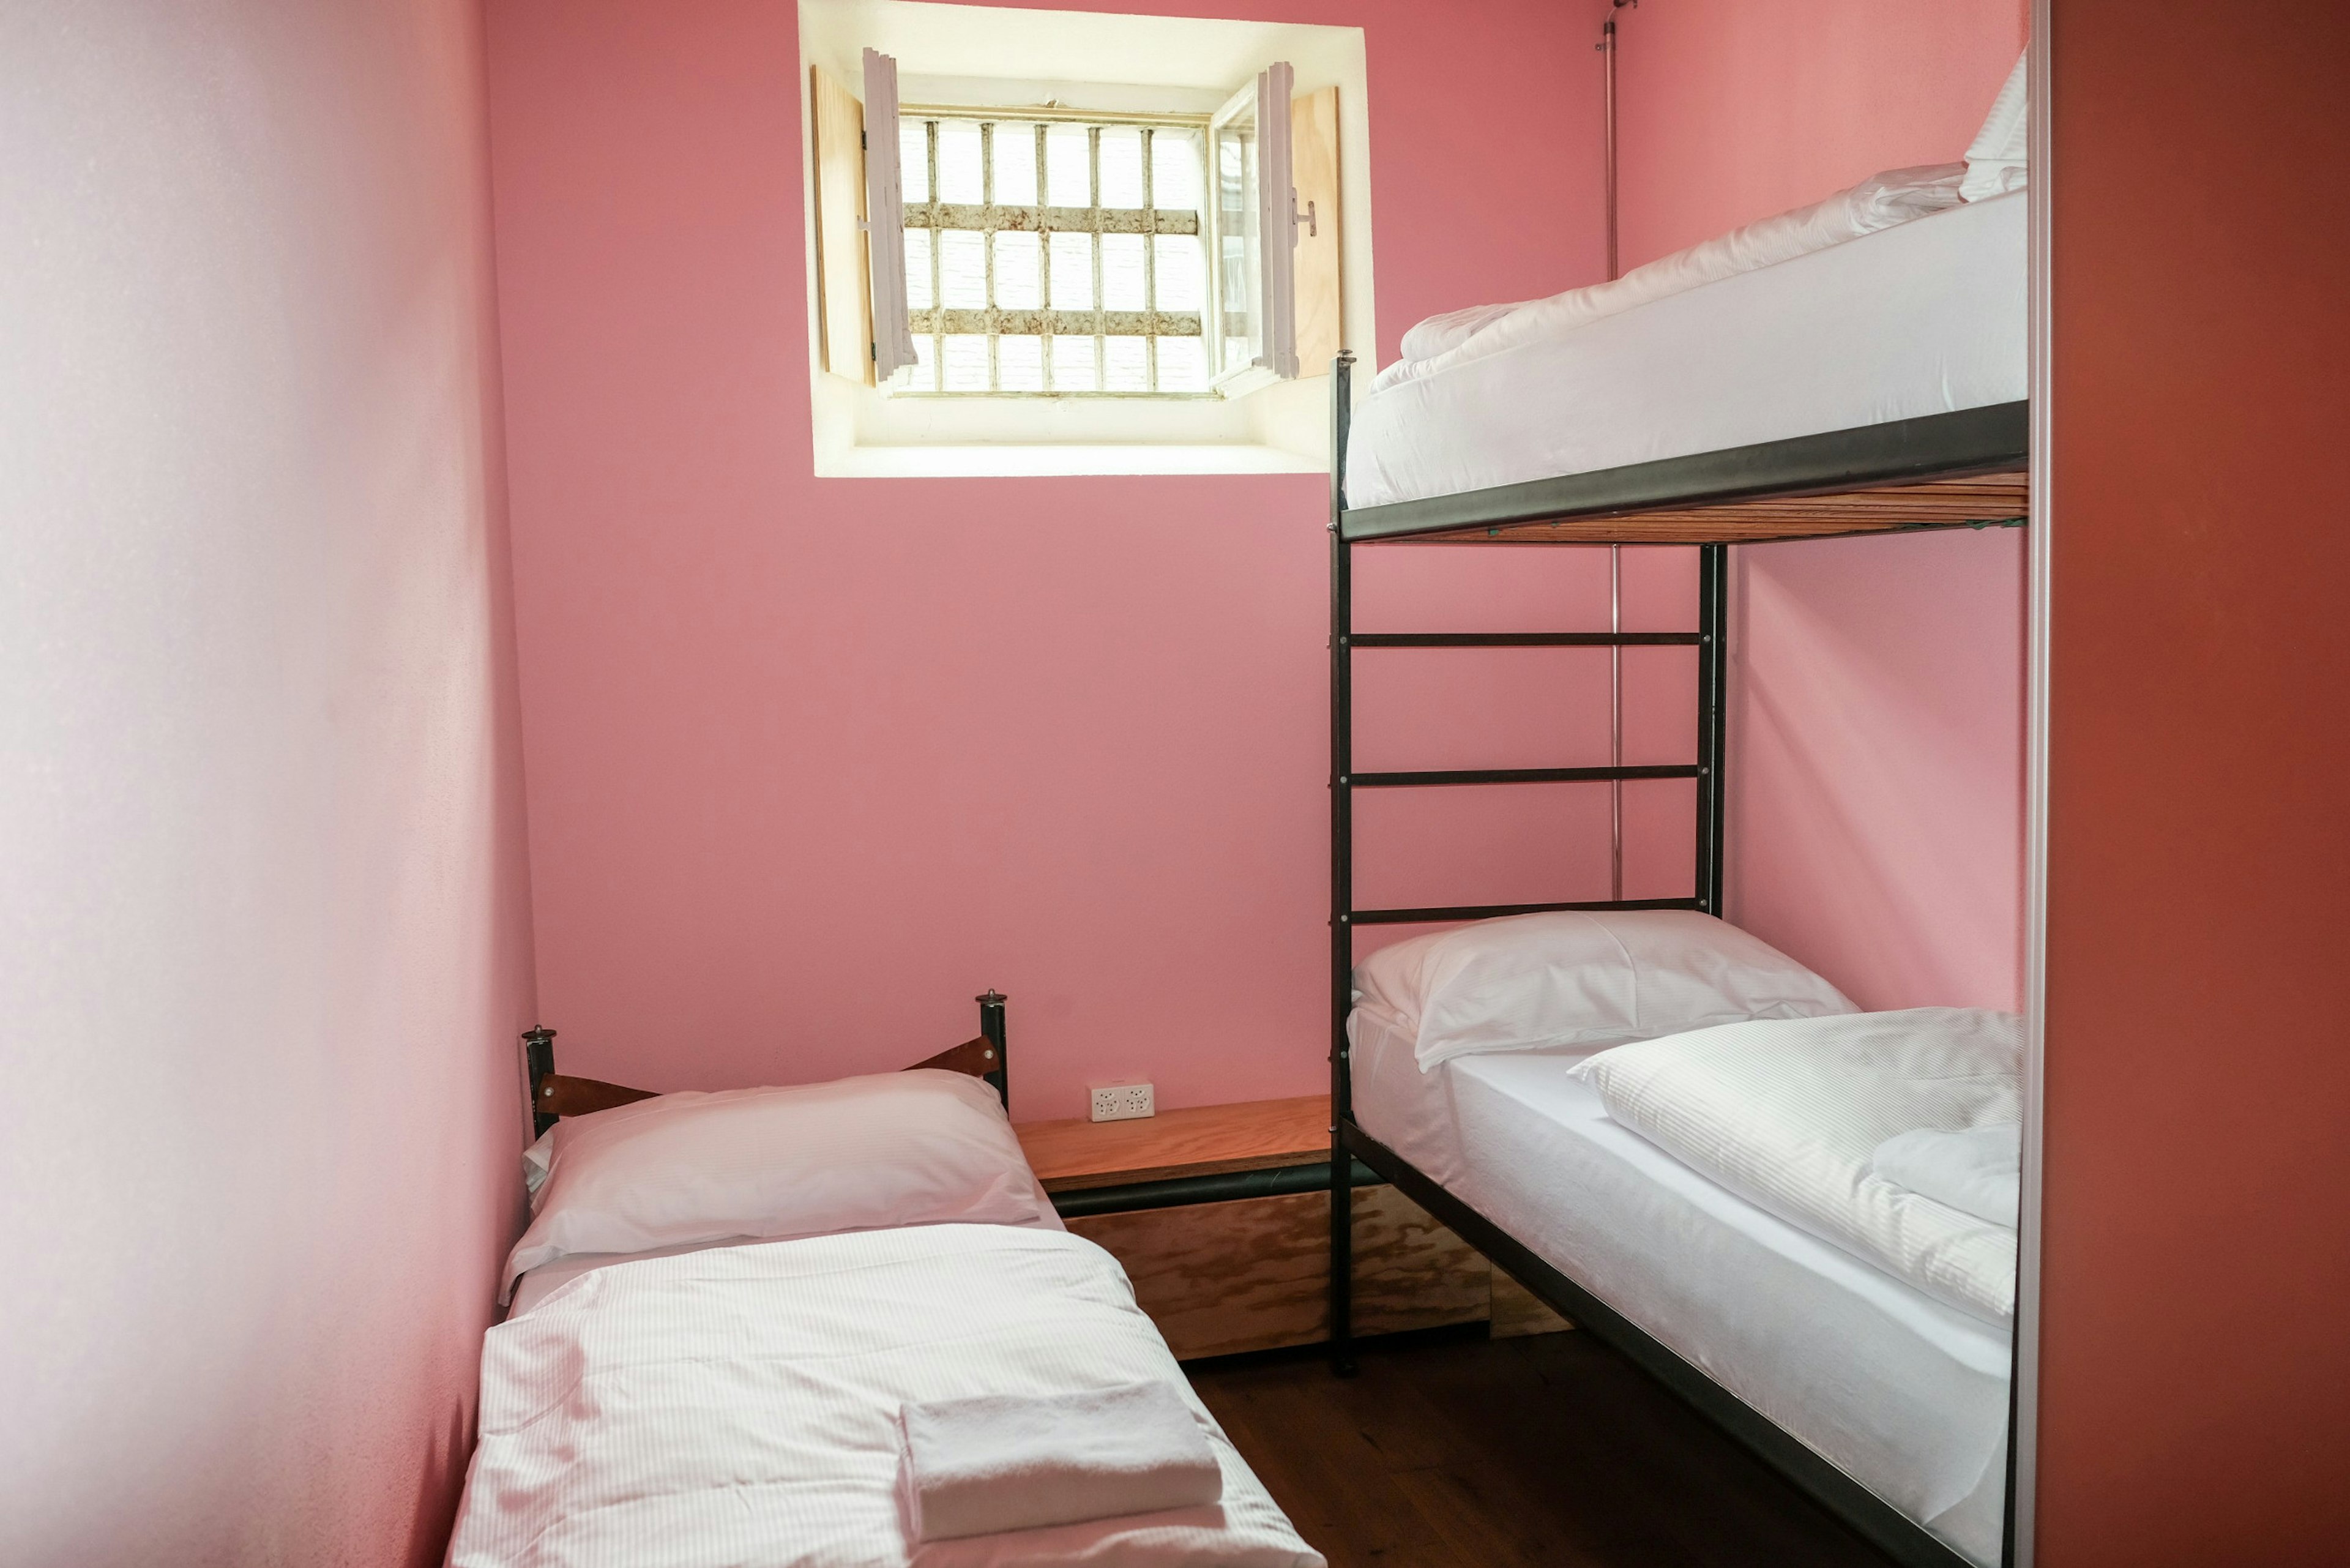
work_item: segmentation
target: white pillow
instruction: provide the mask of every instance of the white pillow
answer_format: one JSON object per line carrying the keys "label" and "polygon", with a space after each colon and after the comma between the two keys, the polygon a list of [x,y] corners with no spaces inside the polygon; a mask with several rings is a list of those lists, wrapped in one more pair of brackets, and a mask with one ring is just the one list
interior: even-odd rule
{"label": "white pillow", "polygon": [[2013,1229],[2018,1223],[2020,1180],[2020,1126],[1995,1122],[1957,1130],[1924,1127],[1896,1135],[1877,1146],[1867,1163],[1871,1175],[1980,1219]]}
{"label": "white pillow", "polygon": [[1520,302],[1468,306],[1433,316],[1407,329],[1400,345],[1402,358],[1407,360],[1429,359],[1459,345],[1482,327],[1518,308]]}
{"label": "white pillow", "polygon": [[1831,983],[1758,939],[1709,915],[1685,910],[1545,913],[1483,921],[1398,943],[1370,955],[1354,972],[1355,1001],[1415,1042],[1415,1056],[1423,1073],[1459,1054],[1571,1045],[1600,1047],[1750,1019],[1815,1017],[1857,1011]]}
{"label": "white pillow", "polygon": [[1965,201],[1976,202],[2025,187],[2027,183],[2027,56],[2019,59],[1996,98],[1989,116],[1965,155],[1966,173],[1959,192]]}
{"label": "white pillow", "polygon": [[770,1240],[934,1223],[977,1222],[1061,1229],[1056,1214],[1027,1164],[995,1092],[977,1078],[940,1070],[916,1070],[796,1087],[665,1095],[556,1124],[546,1178],[535,1195],[536,1217],[510,1255],[505,1280],[567,1255],[634,1252],[726,1240]]}
{"label": "white pillow", "polygon": [[1570,1074],[1596,1091],[1609,1116],[1695,1170],[1804,1229],[1867,1259],[1950,1304],[1998,1323],[2012,1310],[2017,1252],[2015,1231],[1896,1185],[1869,1169],[1875,1151],[1899,1134],[1924,1127],[1957,1130],[2017,1121],[2021,1035],[2016,1015],[1980,1009],[1935,1007],[1832,1017],[1750,1022],[1626,1044],[1581,1062]]}

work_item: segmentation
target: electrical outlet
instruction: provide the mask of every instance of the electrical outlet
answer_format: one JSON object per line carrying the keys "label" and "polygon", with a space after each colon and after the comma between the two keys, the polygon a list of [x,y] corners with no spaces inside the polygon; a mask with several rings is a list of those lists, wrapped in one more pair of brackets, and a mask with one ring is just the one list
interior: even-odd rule
{"label": "electrical outlet", "polygon": [[1155,1115],[1153,1086],[1149,1082],[1122,1081],[1116,1083],[1089,1085],[1091,1102],[1090,1119],[1096,1122],[1151,1117]]}

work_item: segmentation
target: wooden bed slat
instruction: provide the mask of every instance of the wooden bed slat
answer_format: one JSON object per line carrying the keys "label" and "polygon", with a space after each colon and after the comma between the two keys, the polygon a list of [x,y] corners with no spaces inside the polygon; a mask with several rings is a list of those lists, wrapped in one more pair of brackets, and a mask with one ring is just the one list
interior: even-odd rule
{"label": "wooden bed slat", "polygon": [[1921,528],[2012,524],[2027,514],[2028,475],[2019,472],[1829,494],[1765,498],[1704,507],[1503,524],[1402,541],[1415,543],[1627,543],[1681,544],[1752,542],[1885,533]]}

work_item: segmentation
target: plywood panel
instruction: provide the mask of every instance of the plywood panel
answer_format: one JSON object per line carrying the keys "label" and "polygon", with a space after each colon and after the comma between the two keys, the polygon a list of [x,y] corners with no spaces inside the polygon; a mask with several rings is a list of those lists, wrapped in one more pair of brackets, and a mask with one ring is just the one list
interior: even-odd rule
{"label": "plywood panel", "polygon": [[1501,1268],[1492,1269],[1491,1312],[1491,1335],[1495,1338],[1513,1337],[1565,1331],[1575,1327],[1569,1320],[1560,1315]]}
{"label": "plywood panel", "polygon": [[[1327,1338],[1328,1198],[1320,1192],[1072,1219],[1067,1227],[1118,1256],[1138,1296],[1180,1358],[1191,1358],[1314,1343]],[[1391,1187],[1356,1190],[1357,1330],[1367,1334],[1480,1321],[1491,1311],[1490,1265]]]}
{"label": "plywood panel", "polygon": [[1315,217],[1312,233],[1301,224],[1295,253],[1295,337],[1302,375],[1326,374],[1343,343],[1340,251],[1337,89],[1334,85],[1292,101],[1293,181],[1301,218],[1311,204]]}
{"label": "plywood panel", "polygon": [[870,385],[873,379],[868,263],[861,224],[864,210],[863,109],[860,103],[819,67],[811,67],[814,151],[816,183],[818,316],[822,360],[827,371]]}
{"label": "plywood panel", "polygon": [[1282,1168],[1326,1161],[1330,1147],[1328,1096],[1314,1096],[1170,1111],[1151,1118],[1102,1123],[1069,1119],[1021,1124],[1015,1129],[1031,1165],[1047,1191],[1063,1191],[1242,1170]]}
{"label": "plywood panel", "polygon": [[[1354,1193],[1354,1331],[1364,1335],[1485,1320],[1491,1310],[1491,1266],[1484,1258],[1392,1186],[1357,1189]],[[1327,1199],[1320,1210],[1325,1249],[1327,1244]]]}

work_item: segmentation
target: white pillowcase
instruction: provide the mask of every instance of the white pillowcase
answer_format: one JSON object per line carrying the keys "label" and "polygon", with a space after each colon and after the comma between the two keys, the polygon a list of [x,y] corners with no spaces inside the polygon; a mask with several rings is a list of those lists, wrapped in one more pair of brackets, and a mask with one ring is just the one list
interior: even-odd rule
{"label": "white pillowcase", "polygon": [[2027,56],[2020,58],[1997,96],[1988,118],[1965,154],[1966,173],[1959,191],[1965,201],[1975,202],[2022,188],[2027,184]]}
{"label": "white pillowcase", "polygon": [[1400,344],[1402,358],[1406,361],[1427,359],[1458,346],[1483,327],[1518,308],[1523,301],[1468,306],[1425,318],[1406,331]]}
{"label": "white pillowcase", "polygon": [[1758,939],[1710,915],[1683,910],[1544,913],[1483,921],[1398,943],[1370,955],[1354,972],[1356,1006],[1415,1041],[1415,1057],[1423,1072],[1461,1054],[1568,1045],[1604,1046],[1754,1018],[1799,1018],[1854,1012],[1855,1007],[1831,983]]}
{"label": "white pillowcase", "polygon": [[915,1070],[795,1087],[665,1095],[558,1123],[551,1134],[546,1176],[533,1198],[536,1216],[510,1255],[505,1280],[567,1255],[624,1253],[732,1240],[771,1240],[925,1224],[976,1221],[1060,1230],[1058,1218],[1029,1167],[995,1092],[977,1078],[940,1070]]}
{"label": "white pillowcase", "polygon": [[2020,1127],[2012,1122],[1987,1124],[1959,1130],[1919,1128],[1889,1137],[1876,1148],[1867,1165],[1871,1175],[1972,1216],[2012,1229],[2017,1225],[2020,1202]]}

